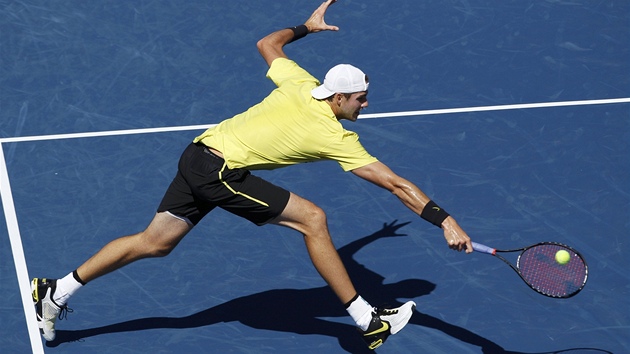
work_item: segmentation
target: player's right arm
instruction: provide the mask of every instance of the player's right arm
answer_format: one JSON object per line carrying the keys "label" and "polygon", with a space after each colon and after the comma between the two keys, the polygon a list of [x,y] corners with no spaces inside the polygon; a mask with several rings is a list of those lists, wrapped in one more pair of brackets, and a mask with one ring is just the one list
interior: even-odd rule
{"label": "player's right arm", "polygon": [[[353,174],[389,191],[397,197],[406,206],[418,215],[422,217],[424,209],[428,204],[430,200],[428,196],[423,192],[413,183],[395,174],[388,166],[378,161],[362,167],[352,170]],[[443,229],[445,239],[450,248],[460,251],[464,250],[468,253],[473,251],[471,240],[464,230],[461,228],[452,216],[448,216],[439,226]]]}
{"label": "player's right arm", "polygon": [[[284,46],[294,40],[294,31],[289,28],[276,31],[266,36],[257,42],[257,47],[260,53],[270,67],[274,59],[281,57],[286,59],[287,57],[283,50]],[[320,5],[312,14],[308,20],[304,24],[306,27],[308,33],[314,33],[328,30],[337,31],[339,27],[327,25],[324,19],[325,13],[329,6],[336,2],[336,0],[327,0]]]}

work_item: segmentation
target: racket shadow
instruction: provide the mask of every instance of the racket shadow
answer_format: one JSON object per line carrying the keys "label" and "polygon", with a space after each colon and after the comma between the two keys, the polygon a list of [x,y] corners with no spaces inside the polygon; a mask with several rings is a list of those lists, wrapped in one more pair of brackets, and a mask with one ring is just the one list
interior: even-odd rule
{"label": "racket shadow", "polygon": [[[366,347],[353,325],[323,320],[320,318],[347,317],[347,312],[338,304],[338,300],[329,288],[325,286],[311,289],[275,289],[237,298],[188,316],[180,317],[153,317],[132,320],[95,328],[79,330],[58,330],[56,340],[45,344],[49,347],[56,347],[65,343],[81,341],[87,338],[107,334],[155,329],[186,329],[202,327],[223,322],[239,322],[252,328],[305,335],[310,334],[323,335],[336,338],[343,349],[351,353],[374,353]],[[371,289],[365,295],[374,304],[400,305],[396,298],[414,298],[430,294],[437,285],[427,281],[418,279],[408,279],[396,283],[384,284],[385,278],[355,261],[353,255],[362,248],[375,241],[383,238],[407,236],[397,233],[398,229],[408,224],[393,222],[374,233],[342,247],[338,251],[358,289]],[[518,353],[505,350],[495,343],[468,330],[448,323],[426,314],[416,311],[410,323],[421,326],[436,329],[463,342],[478,346],[486,353]]]}

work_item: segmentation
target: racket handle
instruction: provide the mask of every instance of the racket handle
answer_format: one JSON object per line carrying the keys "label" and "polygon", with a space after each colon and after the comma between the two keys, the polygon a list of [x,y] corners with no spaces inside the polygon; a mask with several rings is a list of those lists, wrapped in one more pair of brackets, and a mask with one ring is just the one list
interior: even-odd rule
{"label": "racket handle", "polygon": [[473,250],[479,252],[490,254],[494,255],[496,251],[497,250],[490,247],[479,243],[473,242],[472,241]]}

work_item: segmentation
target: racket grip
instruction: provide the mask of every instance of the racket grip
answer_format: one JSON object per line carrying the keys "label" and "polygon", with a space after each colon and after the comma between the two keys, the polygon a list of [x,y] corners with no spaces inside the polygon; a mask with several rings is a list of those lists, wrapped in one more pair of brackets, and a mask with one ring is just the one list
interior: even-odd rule
{"label": "racket grip", "polygon": [[473,242],[472,241],[473,250],[479,252],[490,254],[494,255],[496,251],[497,250],[490,247],[479,243]]}

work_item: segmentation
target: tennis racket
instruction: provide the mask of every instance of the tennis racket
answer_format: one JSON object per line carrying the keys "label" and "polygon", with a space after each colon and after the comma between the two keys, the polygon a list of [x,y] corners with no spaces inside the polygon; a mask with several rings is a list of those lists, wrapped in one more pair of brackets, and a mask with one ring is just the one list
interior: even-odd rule
{"label": "tennis racket", "polygon": [[[543,242],[517,249],[507,250],[498,250],[485,245],[473,242],[473,249],[478,252],[490,254],[498,258],[510,266],[530,288],[543,295],[554,298],[570,298],[582,290],[586,283],[588,274],[588,267],[580,253],[568,246],[553,242]],[[565,264],[558,263],[555,258],[556,253],[561,250],[569,252],[570,260]],[[510,253],[520,251],[515,266],[498,253]]]}

